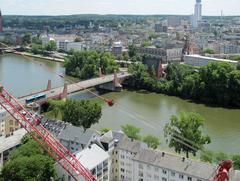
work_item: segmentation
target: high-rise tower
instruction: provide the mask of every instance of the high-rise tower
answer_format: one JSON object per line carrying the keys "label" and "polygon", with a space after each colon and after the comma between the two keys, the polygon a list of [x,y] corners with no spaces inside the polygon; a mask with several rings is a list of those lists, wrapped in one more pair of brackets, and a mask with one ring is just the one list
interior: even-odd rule
{"label": "high-rise tower", "polygon": [[0,33],[3,32],[3,28],[2,25],[3,27],[2,18],[2,14],[0,9]]}
{"label": "high-rise tower", "polygon": [[199,22],[202,20],[202,7],[201,0],[196,0],[195,8],[193,18],[193,27],[198,27]]}

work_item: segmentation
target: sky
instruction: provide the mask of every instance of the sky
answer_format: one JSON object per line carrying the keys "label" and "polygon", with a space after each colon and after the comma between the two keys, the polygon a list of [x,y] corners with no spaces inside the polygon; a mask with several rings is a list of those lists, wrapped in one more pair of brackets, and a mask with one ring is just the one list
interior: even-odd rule
{"label": "sky", "polygon": [[[195,0],[0,0],[0,8],[3,14],[8,15],[60,15],[83,14],[171,14],[188,15],[193,14],[194,8]],[[240,0],[202,0],[203,8],[203,15],[220,15],[222,10],[224,15],[240,15]]]}

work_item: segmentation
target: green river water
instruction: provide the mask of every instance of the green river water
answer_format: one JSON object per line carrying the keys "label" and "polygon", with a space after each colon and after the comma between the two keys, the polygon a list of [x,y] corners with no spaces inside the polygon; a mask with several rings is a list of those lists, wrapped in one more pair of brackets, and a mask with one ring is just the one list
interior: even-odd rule
{"label": "green river water", "polygon": [[[203,131],[211,137],[212,143],[207,146],[207,148],[216,151],[223,151],[229,153],[240,153],[240,109],[230,109],[218,107],[210,107],[202,104],[198,104],[175,97],[152,93],[131,91],[124,90],[123,92],[117,93],[108,93],[103,96],[114,99],[116,103],[113,107],[109,107],[104,103],[95,97],[94,99],[102,104],[103,114],[99,124],[94,125],[93,128],[99,129],[105,127],[119,130],[121,125],[128,124],[132,124],[141,128],[142,135],[153,134],[159,137],[162,143],[162,147],[166,147],[163,136],[163,128],[173,114],[177,114],[181,111],[192,111],[200,113],[205,119]],[[30,60],[22,57],[9,54],[0,56],[0,83],[4,85],[8,90],[16,96],[19,96],[44,89],[46,86],[48,79],[51,79],[54,87],[62,86],[64,82],[56,73],[64,73],[64,68],[58,63],[34,59]],[[88,94],[78,93],[70,96],[75,99],[79,99],[90,96]]]}

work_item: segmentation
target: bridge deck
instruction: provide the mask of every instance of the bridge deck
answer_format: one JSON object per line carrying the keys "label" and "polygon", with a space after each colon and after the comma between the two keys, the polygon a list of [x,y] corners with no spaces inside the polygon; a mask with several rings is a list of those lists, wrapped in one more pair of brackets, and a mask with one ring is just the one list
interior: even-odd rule
{"label": "bridge deck", "polygon": [[[76,92],[92,87],[110,82],[111,82],[114,80],[114,76],[113,74],[98,78],[95,78],[87,80],[72,84],[69,84],[67,90],[69,95],[70,94]],[[59,96],[63,91],[64,87],[62,86],[63,87],[54,88],[50,90],[46,91],[41,92],[46,94],[46,99],[55,98]],[[118,79],[125,78],[130,76],[130,74],[126,72],[121,73],[117,74]],[[29,95],[27,96],[23,96],[19,99],[20,103],[25,104],[25,100],[35,95]]]}

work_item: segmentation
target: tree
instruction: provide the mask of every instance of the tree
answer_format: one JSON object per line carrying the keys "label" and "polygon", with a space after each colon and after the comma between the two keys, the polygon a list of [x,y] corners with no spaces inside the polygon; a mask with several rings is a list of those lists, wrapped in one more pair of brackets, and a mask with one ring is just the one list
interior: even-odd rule
{"label": "tree", "polygon": [[149,147],[154,149],[158,149],[156,148],[160,145],[160,141],[159,138],[156,137],[152,135],[148,135],[144,137],[143,138],[143,142],[145,142],[148,146]]}
{"label": "tree", "polygon": [[80,110],[79,108],[80,112],[81,126],[86,129],[91,127],[92,124],[98,123],[99,119],[100,119],[102,114],[101,110],[101,106],[99,104],[91,102],[88,100],[82,100],[84,101],[80,101],[80,106],[79,104]]}
{"label": "tree", "polygon": [[200,77],[200,84],[202,84],[202,89],[201,87],[199,91],[200,93],[199,97],[200,95],[204,101],[206,98],[208,103],[223,104],[228,104],[230,95],[229,95],[228,91],[226,91],[228,88],[229,73],[231,73],[234,69],[234,68],[231,64],[223,62],[210,62],[208,65],[201,67],[199,71]]}
{"label": "tree", "polygon": [[239,107],[240,105],[240,70],[235,70],[231,72],[230,73],[228,77],[228,94],[230,98],[230,102],[231,104]]}
{"label": "tree", "polygon": [[234,161],[234,165],[233,165],[235,170],[240,170],[240,155],[233,155],[232,158],[233,163]]}
{"label": "tree", "polygon": [[50,40],[48,44],[46,45],[45,49],[48,51],[55,51],[57,49],[56,42],[54,40]]}
{"label": "tree", "polygon": [[226,153],[222,152],[217,152],[219,153],[215,153],[214,160],[214,162],[218,164],[222,161],[224,160],[228,160],[229,158],[229,157]]}
{"label": "tree", "polygon": [[32,44],[32,51],[31,49],[32,53],[37,54],[42,54],[43,50],[42,45],[36,44]]}
{"label": "tree", "polygon": [[99,68],[101,68],[103,73],[106,74],[110,74],[114,72],[114,70],[118,71],[119,67],[119,66],[115,61],[113,56],[109,53],[99,53],[95,51],[83,51],[79,52],[73,52],[73,54],[68,56],[65,61],[66,74],[72,76],[77,77],[83,79],[87,79],[95,77],[97,77],[99,72]]}
{"label": "tree", "polygon": [[207,150],[203,150],[201,153],[200,157],[201,161],[212,163],[213,163],[214,159],[214,152]]}
{"label": "tree", "polygon": [[205,49],[203,52],[206,54],[215,54],[214,50],[207,48],[209,49]]}
{"label": "tree", "polygon": [[137,140],[140,140],[141,138],[141,136],[139,134],[141,129],[129,124],[125,124],[127,125],[122,125],[121,128],[124,133],[130,138]]}
{"label": "tree", "polygon": [[20,181],[31,180],[36,180],[40,181],[51,180],[55,178],[56,176],[55,170],[53,165],[54,163],[53,159],[46,155],[46,153],[39,145],[39,144],[34,141],[27,136],[28,139],[23,139],[24,141],[22,145],[12,154],[10,161],[7,162],[4,166],[2,170],[2,174],[3,180],[16,180]]}
{"label": "tree", "polygon": [[101,117],[101,107],[99,104],[91,102],[88,100],[79,101],[73,100],[67,100],[64,106],[63,111],[63,121],[72,123],[75,126],[82,126],[86,129],[91,127],[91,125],[97,123],[98,121]]}
{"label": "tree", "polygon": [[128,49],[129,47],[129,52],[128,53],[130,58],[131,58],[137,55],[137,48],[133,43],[132,45],[129,45]]}
{"label": "tree", "polygon": [[36,36],[32,38],[32,43],[39,45],[42,45],[42,40],[38,37],[40,36]]}
{"label": "tree", "polygon": [[23,37],[22,41],[24,45],[30,44],[31,42],[31,34],[30,33],[26,33]]}
{"label": "tree", "polygon": [[59,115],[63,116],[62,113],[65,105],[65,101],[61,101],[52,100],[48,101],[49,105],[48,111],[50,111],[54,117],[54,118],[58,118]]}
{"label": "tree", "polygon": [[233,59],[233,60],[238,61],[240,61],[240,55],[236,55],[238,56],[234,56]]}
{"label": "tree", "polygon": [[103,128],[100,130],[101,134],[104,134],[112,130],[109,128]]}
{"label": "tree", "polygon": [[170,123],[166,123],[164,130],[164,134],[168,143],[170,148],[174,147],[176,152],[178,153],[185,152],[187,158],[189,157],[189,153],[191,153],[195,156],[197,151],[202,149],[204,144],[209,144],[211,141],[209,136],[203,136],[201,130],[203,126],[204,119],[197,113],[189,112],[181,112],[179,116],[180,117],[177,117],[173,115],[171,118]]}

